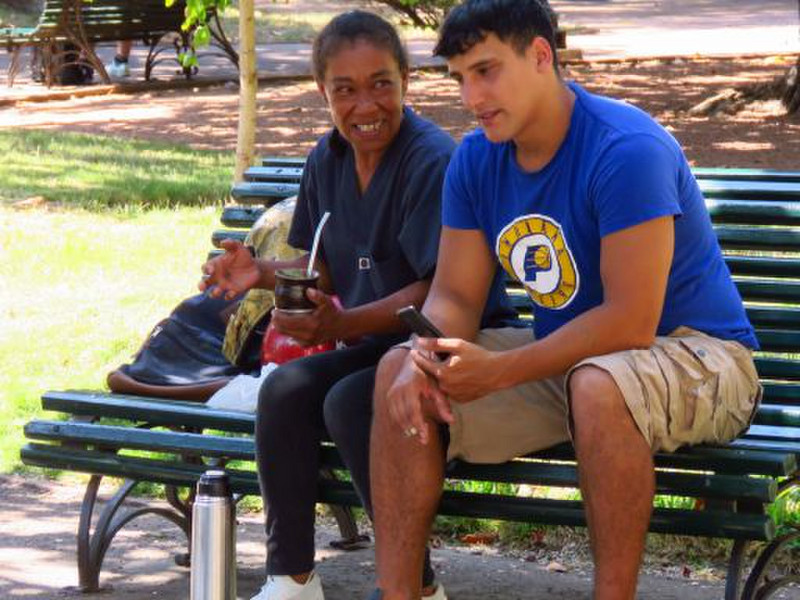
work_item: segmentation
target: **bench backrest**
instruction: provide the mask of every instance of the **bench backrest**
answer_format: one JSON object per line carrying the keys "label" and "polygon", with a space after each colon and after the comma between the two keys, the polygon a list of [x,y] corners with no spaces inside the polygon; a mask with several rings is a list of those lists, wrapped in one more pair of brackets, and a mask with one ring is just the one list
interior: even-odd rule
{"label": "bench backrest", "polygon": [[90,2],[84,1],[79,14],[64,8],[72,4],[67,0],[46,0],[34,37],[58,38],[64,35],[67,29],[76,30],[79,21],[90,41],[108,41],[124,39],[148,40],[155,36],[159,37],[170,32],[179,31],[184,18],[185,0],[178,0],[170,7],[166,6],[164,0],[94,0]]}
{"label": "bench backrest", "polygon": [[[755,328],[761,347],[756,359],[758,370],[765,387],[764,404],[798,407],[796,411],[774,411],[776,421],[768,421],[775,425],[800,423],[800,173],[749,169],[696,169],[695,174],[706,199],[706,203],[727,264],[745,303],[748,315]],[[248,181],[235,187],[232,195],[242,203],[273,202],[297,190],[303,164],[302,158],[266,159],[264,166],[251,168],[246,175]],[[248,227],[264,210],[263,206],[233,206],[225,209],[222,220],[227,227]],[[523,318],[531,318],[530,302],[518,284],[510,283],[508,289],[515,306]],[[228,230],[215,232],[212,241],[216,246],[222,238],[232,236],[243,237],[243,233]]]}

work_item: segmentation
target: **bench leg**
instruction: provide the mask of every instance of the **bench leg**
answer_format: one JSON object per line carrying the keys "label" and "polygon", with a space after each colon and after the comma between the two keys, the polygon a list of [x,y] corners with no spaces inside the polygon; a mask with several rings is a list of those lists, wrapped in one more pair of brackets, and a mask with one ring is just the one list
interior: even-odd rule
{"label": "bench leg", "polygon": [[740,587],[743,567],[743,563],[749,543],[747,540],[736,540],[733,545],[726,579],[725,600],[739,600],[740,596]]}
{"label": "bench leg", "polygon": [[[736,541],[733,546],[726,584],[725,600],[765,600],[771,597],[779,590],[793,584],[800,585],[800,574],[788,574],[774,573],[772,569],[776,558],[780,555],[781,551],[795,547],[800,543],[800,527],[794,525],[787,526],[782,534],[778,536],[760,550],[757,555],[754,563],[741,588],[742,567],[748,545],[748,541]],[[795,476],[782,482],[778,488],[778,498],[790,490],[800,486],[800,476]]]}
{"label": "bench leg", "polygon": [[93,530],[92,523],[100,484],[102,480],[102,475],[93,475],[87,485],[82,504],[77,536],[77,556],[79,576],[79,590],[85,593],[100,592],[99,577],[105,555],[114,537],[127,523],[140,516],[147,514],[159,515],[175,523],[189,538],[190,526],[184,514],[178,511],[157,507],[142,507],[124,511],[120,510],[126,498],[137,484],[137,480],[126,480],[112,497],[105,504],[97,519]]}
{"label": "bench leg", "polygon": [[773,578],[769,577],[769,570],[780,551],[800,540],[800,529],[794,527],[794,530],[778,537],[771,542],[761,551],[751,572],[746,581],[742,595],[742,600],[761,600],[771,597],[780,589],[792,584],[800,584],[800,575],[787,574]]}
{"label": "bench leg", "polygon": [[[333,541],[329,544],[333,547],[340,550],[350,551],[362,549],[366,547],[370,540],[369,536],[359,533],[357,525],[351,508],[346,506],[330,504],[328,508],[337,523],[341,537],[341,539]],[[320,472],[321,477],[328,479],[336,479],[336,476],[332,470],[324,467]]]}

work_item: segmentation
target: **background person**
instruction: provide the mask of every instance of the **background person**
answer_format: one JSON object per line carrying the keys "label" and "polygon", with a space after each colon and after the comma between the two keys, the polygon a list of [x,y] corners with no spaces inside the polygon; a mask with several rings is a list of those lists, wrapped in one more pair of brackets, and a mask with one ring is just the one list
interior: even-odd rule
{"label": "background person", "polygon": [[[370,461],[379,590],[373,595],[388,600],[416,598],[419,588],[419,564],[441,494],[445,456],[476,462],[500,462],[571,439],[574,443],[595,566],[594,599],[633,599],[655,490],[652,452],[672,450],[686,444],[729,441],[746,428],[762,394],[750,351],[758,345],[715,238],[701,192],[678,143],[648,115],[629,105],[589,93],[558,75],[553,29],[545,5],[536,0],[468,0],[448,14],[435,53],[446,58],[466,108],[474,114],[481,128],[465,137],[449,165],[443,196],[443,229],[435,277],[423,311],[449,338],[416,340],[413,349],[393,349],[381,362],[377,375]],[[497,262],[526,289],[534,311],[534,331],[481,329],[479,317]],[[431,360],[431,351],[451,354],[445,362]]]}
{"label": "background person", "polygon": [[116,47],[116,54],[110,63],[106,64],[105,68],[109,76],[116,79],[125,78],[130,76],[130,71],[129,60],[133,43],[130,39],[123,41],[118,41]]}

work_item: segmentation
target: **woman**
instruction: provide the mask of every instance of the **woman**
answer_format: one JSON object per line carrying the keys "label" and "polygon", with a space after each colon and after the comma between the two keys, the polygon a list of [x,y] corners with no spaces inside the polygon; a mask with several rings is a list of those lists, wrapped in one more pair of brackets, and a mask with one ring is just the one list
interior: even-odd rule
{"label": "woman", "polygon": [[[404,105],[409,73],[408,58],[395,29],[380,17],[361,10],[338,15],[322,30],[313,45],[313,69],[318,88],[330,110],[334,128],[320,140],[307,159],[288,242],[308,252],[320,216],[329,211],[315,268],[321,272],[320,289],[307,292],[317,309],[307,316],[273,311],[273,321],[279,330],[307,344],[346,339],[346,347],[283,364],[268,377],[261,390],[256,420],[256,447],[260,481],[267,514],[267,582],[254,600],[321,600],[323,595],[319,578],[314,572],[314,512],[318,477],[319,447],[326,428],[344,458],[366,509],[370,513],[368,460],[371,402],[375,365],[387,349],[408,335],[394,313],[408,304],[423,304],[435,266],[440,228],[440,193],[445,170],[455,145],[449,136]],[[306,267],[308,254],[288,264],[254,259],[240,243],[225,241],[225,254],[207,263],[201,288],[218,286],[212,293],[231,295],[252,287],[274,287],[274,270],[288,266]],[[436,586],[428,563],[423,578],[424,594],[440,600],[445,598],[442,586]],[[330,300],[333,293],[339,296],[343,309]]]}

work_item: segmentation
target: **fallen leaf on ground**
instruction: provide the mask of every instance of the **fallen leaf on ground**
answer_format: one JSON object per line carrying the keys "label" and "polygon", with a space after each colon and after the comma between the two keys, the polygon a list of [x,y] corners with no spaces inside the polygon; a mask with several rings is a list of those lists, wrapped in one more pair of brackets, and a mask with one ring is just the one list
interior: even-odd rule
{"label": "fallen leaf on ground", "polygon": [[484,532],[478,532],[464,535],[460,538],[461,542],[472,545],[479,544],[488,545],[492,544],[497,540],[498,536],[496,533]]}
{"label": "fallen leaf on ground", "polygon": [[557,561],[553,561],[548,564],[546,568],[548,571],[555,572],[564,573],[568,571],[567,567]]}

